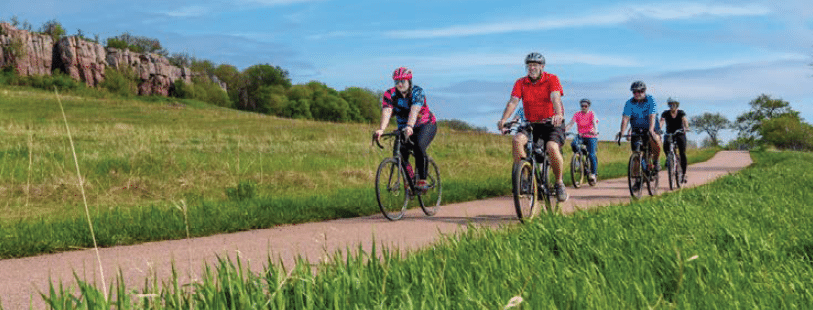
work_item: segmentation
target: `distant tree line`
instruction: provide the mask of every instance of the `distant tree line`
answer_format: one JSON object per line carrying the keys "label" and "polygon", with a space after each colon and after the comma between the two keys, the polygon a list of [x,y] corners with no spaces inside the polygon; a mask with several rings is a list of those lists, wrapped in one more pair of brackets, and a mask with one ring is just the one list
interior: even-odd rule
{"label": "distant tree line", "polygon": [[792,109],[789,102],[763,94],[749,102],[750,110],[740,115],[732,122],[719,113],[706,113],[691,118],[691,126],[701,132],[706,132],[709,136],[708,141],[704,141],[704,146],[719,146],[718,132],[723,129],[732,129],[738,132],[737,138],[727,144],[729,148],[740,149],[749,149],[759,146],[770,145],[782,149],[802,150],[813,151],[813,126],[800,117],[799,112]]}

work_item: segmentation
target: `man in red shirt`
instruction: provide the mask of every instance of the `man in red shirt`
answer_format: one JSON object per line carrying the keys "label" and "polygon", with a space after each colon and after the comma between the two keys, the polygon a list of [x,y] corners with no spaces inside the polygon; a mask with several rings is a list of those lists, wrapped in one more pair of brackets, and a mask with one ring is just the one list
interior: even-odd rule
{"label": "man in red shirt", "polygon": [[[551,165],[556,178],[555,186],[557,198],[562,203],[568,198],[562,178],[563,170],[563,161],[560,149],[564,142],[565,133],[564,126],[564,111],[561,99],[563,92],[561,85],[557,76],[544,71],[545,59],[541,54],[535,52],[528,54],[525,60],[528,75],[516,80],[510,99],[507,103],[502,117],[498,123],[498,128],[504,135],[508,130],[502,126],[513,113],[520,100],[523,102],[525,118],[533,124],[533,135],[537,141],[542,140],[546,146],[547,154],[551,161]],[[517,163],[526,156],[524,148],[529,138],[521,132],[516,134],[513,140],[513,154],[514,162]]]}

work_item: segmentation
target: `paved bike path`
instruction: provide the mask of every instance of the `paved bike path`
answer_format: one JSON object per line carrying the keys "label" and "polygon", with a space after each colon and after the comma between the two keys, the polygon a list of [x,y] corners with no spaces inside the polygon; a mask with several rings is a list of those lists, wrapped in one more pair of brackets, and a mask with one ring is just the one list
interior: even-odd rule
{"label": "paved bike path", "polygon": [[[143,288],[145,279],[157,275],[162,281],[170,278],[172,263],[178,272],[182,283],[198,278],[205,263],[215,264],[218,257],[239,258],[255,272],[267,265],[269,257],[276,263],[281,261],[289,270],[297,256],[315,263],[320,262],[338,251],[357,250],[360,244],[365,251],[370,251],[374,241],[381,246],[397,247],[402,250],[413,250],[434,243],[444,234],[449,234],[465,228],[468,223],[493,227],[517,222],[511,197],[498,197],[489,199],[446,205],[433,217],[426,217],[419,208],[409,210],[401,221],[390,222],[380,214],[364,217],[294,225],[181,240],[164,241],[99,249],[108,288],[120,271],[130,289]],[[85,281],[99,283],[99,271],[95,251],[91,249],[16,259],[0,260],[0,304],[6,309],[28,309],[31,301],[36,309],[44,307],[38,292],[47,292],[50,279],[74,285],[74,272]],[[562,207],[565,212],[594,207],[626,203],[630,201],[626,178],[599,181],[596,187],[567,188],[570,198]],[[727,174],[735,172],[749,165],[751,160],[748,152],[722,151],[706,162],[690,165],[687,176],[689,187],[700,185]],[[667,174],[661,171],[660,192],[668,191]]]}

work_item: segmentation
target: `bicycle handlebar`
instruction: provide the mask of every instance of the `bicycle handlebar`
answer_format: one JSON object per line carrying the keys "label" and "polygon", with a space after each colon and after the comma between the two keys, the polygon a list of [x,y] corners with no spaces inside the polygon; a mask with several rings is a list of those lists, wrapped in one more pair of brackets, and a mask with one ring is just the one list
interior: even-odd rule
{"label": "bicycle handlebar", "polygon": [[[373,135],[372,140],[376,143],[379,148],[384,149],[384,148],[380,143],[380,138],[388,137],[392,136],[393,137],[403,137],[403,130],[399,129],[386,133],[384,133],[376,139],[376,135],[374,132]],[[409,144],[411,141],[407,139],[403,142]]]}

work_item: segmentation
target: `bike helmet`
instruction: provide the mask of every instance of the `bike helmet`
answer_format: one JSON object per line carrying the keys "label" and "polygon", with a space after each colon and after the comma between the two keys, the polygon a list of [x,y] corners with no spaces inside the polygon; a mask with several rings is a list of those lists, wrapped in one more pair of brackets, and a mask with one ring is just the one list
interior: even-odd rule
{"label": "bike helmet", "polygon": [[670,97],[669,97],[667,101],[667,104],[669,105],[676,104],[674,105],[679,106],[680,102],[676,100]]}
{"label": "bike helmet", "polygon": [[586,98],[582,98],[584,99],[581,99],[579,103],[581,104],[582,103],[587,103],[588,106],[591,106],[591,101],[588,99]]}
{"label": "bike helmet", "polygon": [[644,82],[642,81],[637,81],[633,82],[630,88],[631,91],[646,91],[646,86]]}
{"label": "bike helmet", "polygon": [[525,61],[526,64],[533,62],[541,64],[545,64],[545,58],[541,54],[536,52],[532,52],[526,56]]}
{"label": "bike helmet", "polygon": [[405,67],[398,67],[393,73],[393,80],[411,80],[412,78],[412,71],[409,69]]}

